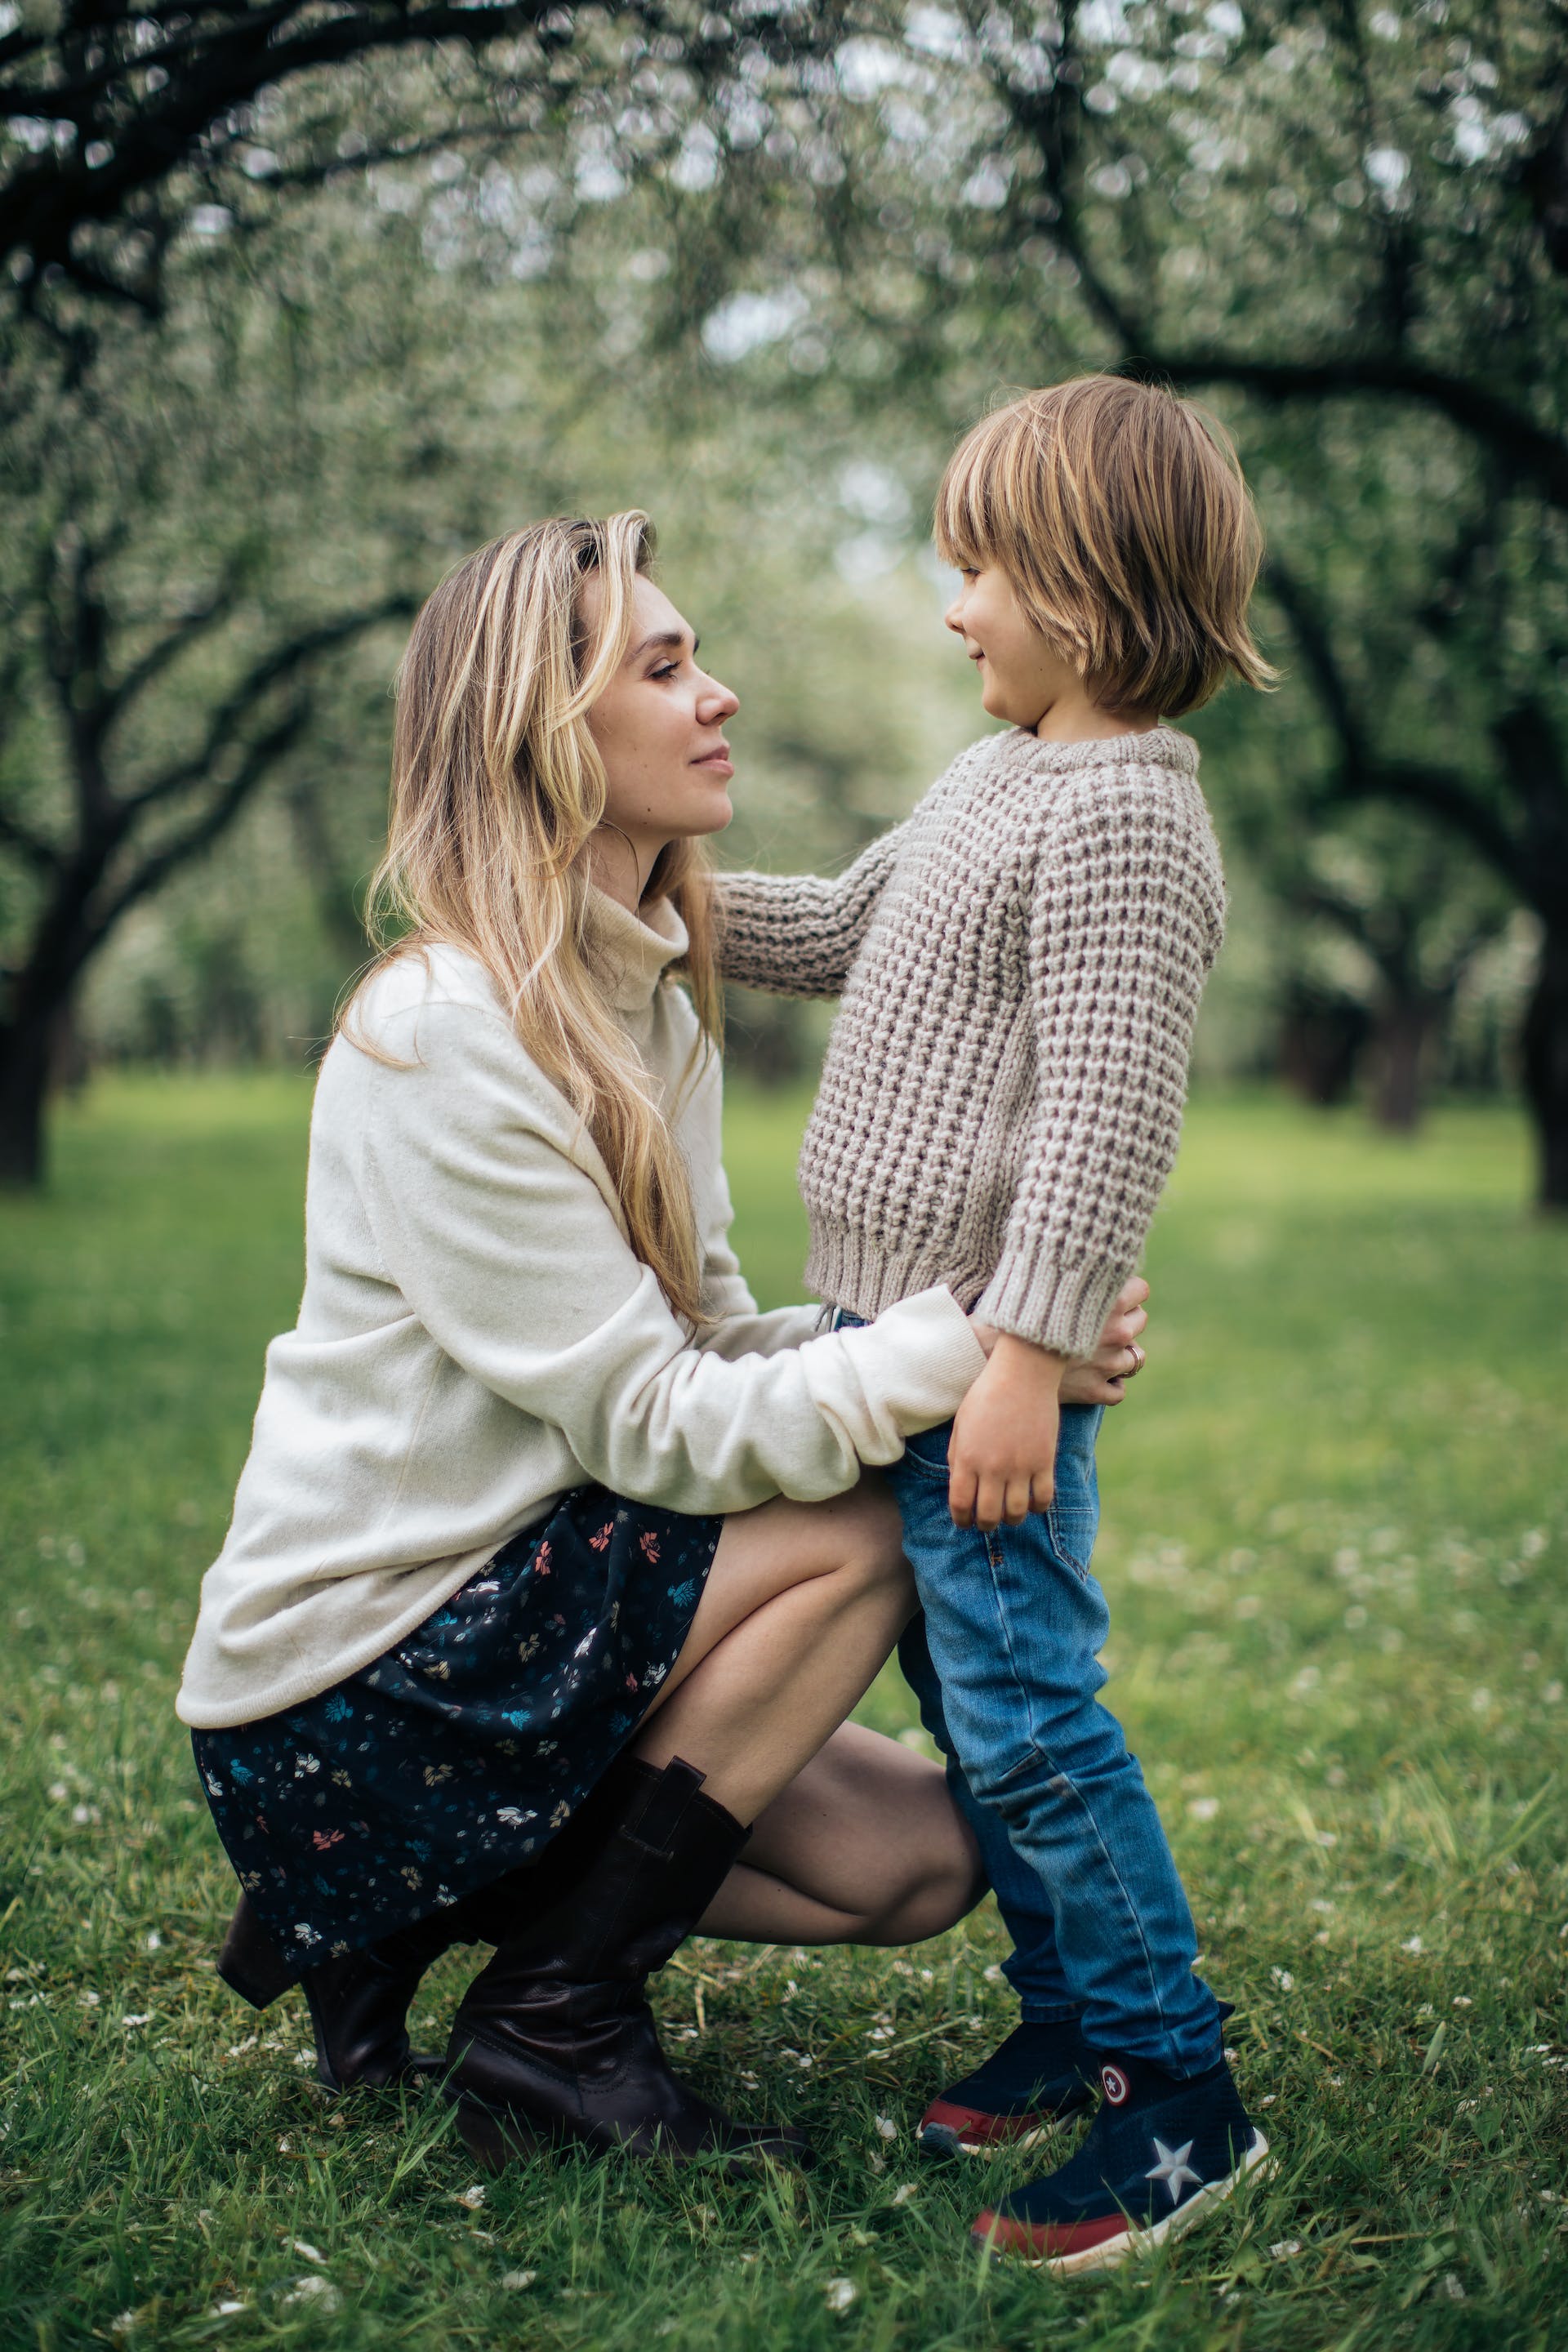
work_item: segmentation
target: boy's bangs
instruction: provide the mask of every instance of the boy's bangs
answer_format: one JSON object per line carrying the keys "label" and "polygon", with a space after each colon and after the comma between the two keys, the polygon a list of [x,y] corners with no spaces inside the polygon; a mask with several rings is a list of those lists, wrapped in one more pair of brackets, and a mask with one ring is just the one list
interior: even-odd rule
{"label": "boy's bangs", "polygon": [[938,554],[942,562],[960,570],[982,570],[995,553],[994,469],[996,454],[996,435],[983,431],[970,435],[950,461],[940,487],[935,508],[933,538]]}

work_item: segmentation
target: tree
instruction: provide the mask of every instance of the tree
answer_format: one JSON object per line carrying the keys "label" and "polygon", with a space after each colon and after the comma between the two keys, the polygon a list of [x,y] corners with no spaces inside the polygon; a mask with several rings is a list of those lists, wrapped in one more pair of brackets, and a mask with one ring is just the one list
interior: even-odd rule
{"label": "tree", "polygon": [[[1337,584],[1350,550],[1395,594],[1370,663],[1365,599],[1317,594],[1282,563],[1273,583],[1333,740],[1333,797],[1412,808],[1452,829],[1541,919],[1545,943],[1525,1034],[1525,1081],[1539,1131],[1542,1201],[1568,1207],[1568,436],[1560,402],[1568,312],[1568,121],[1562,15],[1552,5],[1300,6],[1261,3],[1248,8],[1128,10],[1126,36],[1085,41],[1070,9],[1046,51],[980,34],[986,83],[1009,124],[1013,175],[1003,214],[1044,240],[1121,364],[1191,387],[1232,385],[1259,405],[1250,438],[1291,440],[1291,415],[1310,415],[1329,512],[1320,505],[1299,541]],[[1400,440],[1452,483],[1438,521],[1400,496]],[[1350,428],[1371,457],[1340,448]]]}
{"label": "tree", "polygon": [[967,0],[905,21],[891,8],[841,50],[818,121],[836,154],[759,269],[776,289],[809,289],[773,360],[807,351],[898,437],[924,427],[924,482],[954,425],[1003,385],[1104,365],[1216,394],[1243,446],[1279,557],[1272,590],[1293,679],[1276,716],[1254,722],[1282,751],[1279,792],[1404,808],[1445,827],[1541,920],[1544,945],[1525,1035],[1525,1081],[1539,1139],[1542,1202],[1568,1206],[1568,27],[1552,0],[1223,0],[1038,9],[1031,0]]}
{"label": "tree", "polygon": [[[373,163],[443,152],[468,139],[503,145],[582,118],[597,97],[615,101],[622,141],[640,148],[684,134],[694,94],[721,115],[759,60],[777,65],[829,52],[839,34],[837,6],[801,12],[785,0],[752,0],[736,22],[710,9],[625,0],[612,11],[558,0],[345,0],[327,9],[310,0],[59,0],[59,5],[14,6],[0,38],[0,260],[29,302],[57,284],[156,310],[163,306],[169,248],[200,206],[248,215],[260,192],[312,187]],[[416,70],[402,77],[387,68],[411,59]]]}

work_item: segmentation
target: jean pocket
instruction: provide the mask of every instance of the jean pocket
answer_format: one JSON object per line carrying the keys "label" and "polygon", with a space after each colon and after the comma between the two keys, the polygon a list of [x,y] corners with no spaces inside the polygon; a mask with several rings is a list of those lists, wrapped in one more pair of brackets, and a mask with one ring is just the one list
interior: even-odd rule
{"label": "jean pocket", "polygon": [[1098,1530],[1098,1512],[1091,1499],[1076,1491],[1056,1496],[1046,1514],[1047,1531],[1052,1548],[1061,1560],[1082,1580],[1089,1581],[1093,1549]]}
{"label": "jean pocket", "polygon": [[948,1450],[952,1426],[950,1423],[916,1434],[906,1441],[906,1450],[900,1463],[890,1465],[895,1470],[905,1467],[928,1478],[946,1481],[949,1472]]}

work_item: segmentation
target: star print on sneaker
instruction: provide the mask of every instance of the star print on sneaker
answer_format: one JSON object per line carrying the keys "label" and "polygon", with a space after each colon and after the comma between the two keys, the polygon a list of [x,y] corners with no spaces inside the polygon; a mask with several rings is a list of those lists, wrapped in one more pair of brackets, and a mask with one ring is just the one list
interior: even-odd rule
{"label": "star print on sneaker", "polygon": [[1003,2147],[1028,2147],[1061,2120],[1091,2105],[1100,2067],[1100,2056],[1082,2041],[1075,2019],[1048,2023],[1022,2022],[974,2072],[944,2089],[928,2107],[919,2127],[918,2143],[923,2154],[942,2156],[988,2154]]}
{"label": "star print on sneaker", "polygon": [[1225,2060],[1202,2075],[1182,2080],[1140,2059],[1116,2059],[1100,2067],[1104,2102],[1076,2155],[1056,2171],[1029,2183],[978,2216],[971,2236],[976,2244],[1065,2275],[1110,2265],[1186,2231],[1227,2198],[1268,2158],[1268,2142],[1248,2119]]}

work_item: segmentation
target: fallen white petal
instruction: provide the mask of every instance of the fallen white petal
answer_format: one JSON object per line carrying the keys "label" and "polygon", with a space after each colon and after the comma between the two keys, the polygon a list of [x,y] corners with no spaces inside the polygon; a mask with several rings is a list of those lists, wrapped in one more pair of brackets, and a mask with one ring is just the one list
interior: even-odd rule
{"label": "fallen white petal", "polygon": [[313,2273],[300,2277],[281,2299],[284,2305],[290,2305],[314,2300],[323,2311],[334,2311],[341,2306],[341,2295],[331,2281]]}

